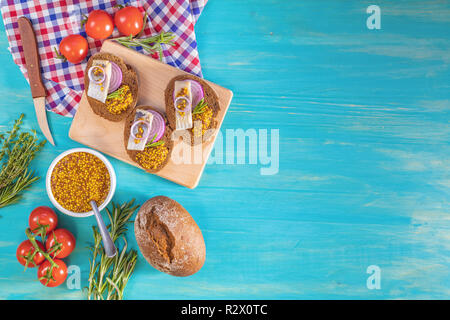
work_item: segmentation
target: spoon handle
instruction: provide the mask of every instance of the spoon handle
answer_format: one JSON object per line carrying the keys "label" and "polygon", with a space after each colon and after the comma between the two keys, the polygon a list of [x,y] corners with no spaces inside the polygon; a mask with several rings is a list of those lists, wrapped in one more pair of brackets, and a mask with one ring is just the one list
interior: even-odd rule
{"label": "spoon handle", "polygon": [[115,256],[117,252],[116,248],[111,238],[106,226],[100,213],[97,206],[96,202],[92,200],[90,203],[94,212],[95,218],[96,218],[100,233],[101,234],[104,247],[106,255],[111,258]]}

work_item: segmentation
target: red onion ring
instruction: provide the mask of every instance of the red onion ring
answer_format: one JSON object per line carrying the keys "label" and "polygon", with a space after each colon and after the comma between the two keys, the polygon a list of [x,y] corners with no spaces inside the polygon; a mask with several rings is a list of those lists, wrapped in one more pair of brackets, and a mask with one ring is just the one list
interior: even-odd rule
{"label": "red onion ring", "polygon": [[116,63],[112,62],[110,62],[111,64],[111,73],[110,84],[108,92],[109,93],[116,91],[120,86],[122,84],[123,76],[122,72],[120,68]]}
{"label": "red onion ring", "polygon": [[183,96],[179,96],[181,97],[177,97],[174,102],[176,108],[178,109],[177,106],[178,101],[181,100],[186,100],[187,103],[185,109],[180,111],[187,112],[190,110],[191,110],[191,105],[190,100]]}
{"label": "red onion ring", "polygon": [[[134,139],[141,140],[147,140],[149,136],[150,131],[149,128],[149,123],[145,121],[141,120],[139,120],[134,122],[131,128],[131,134]],[[144,126],[144,133],[142,137],[140,138],[139,138],[135,136],[134,132],[136,128],[139,124],[145,125]]]}
{"label": "red onion ring", "polygon": [[193,107],[197,106],[197,105],[204,96],[204,91],[200,83],[194,80],[189,80],[191,84],[192,103]]}
{"label": "red onion ring", "polygon": [[[192,106],[196,106],[204,96],[204,92],[203,88],[200,83],[194,80],[188,80],[191,84],[191,94]],[[174,89],[173,95],[173,99],[176,100],[177,99],[175,90]]]}
{"label": "red onion ring", "polygon": [[148,138],[151,139],[156,138],[152,141],[147,141],[147,143],[160,141],[159,140],[163,137],[165,130],[166,126],[164,117],[158,112],[153,110],[148,110],[149,112],[153,114],[153,119]]}
{"label": "red onion ring", "polygon": [[[104,68],[100,67],[102,66],[94,65],[96,66],[92,66],[88,71],[88,75],[90,80],[91,81],[97,84],[101,84],[105,79],[105,77],[106,77]],[[96,77],[93,73],[95,69],[100,69],[102,72],[102,77],[99,79],[94,78]]]}

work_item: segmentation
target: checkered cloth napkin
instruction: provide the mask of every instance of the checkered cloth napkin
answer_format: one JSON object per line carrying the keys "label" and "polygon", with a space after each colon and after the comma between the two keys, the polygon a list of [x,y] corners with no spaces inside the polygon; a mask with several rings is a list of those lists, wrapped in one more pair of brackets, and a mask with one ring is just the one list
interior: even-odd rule
{"label": "checkered cloth napkin", "polygon": [[[163,45],[163,62],[199,76],[202,76],[194,30],[194,26],[208,0],[162,0],[146,1],[142,0],[92,1],[67,0],[63,1],[16,0],[1,0],[1,11],[9,44],[9,49],[15,62],[27,79],[25,63],[18,27],[17,19],[21,16],[25,16],[31,20],[37,39],[41,63],[42,78],[48,92],[46,100],[46,109],[65,116],[74,116],[84,88],[83,79],[84,71],[89,56],[99,51],[103,41],[95,40],[87,36],[80,23],[85,15],[96,9],[103,9],[112,15],[119,9],[113,8],[117,4],[136,6],[141,10],[147,12],[149,19],[143,37],[153,35],[162,31],[172,32],[176,35],[175,46]],[[74,65],[57,59],[53,48],[58,46],[61,40],[69,34],[81,34],[87,38],[90,50],[88,57],[82,63]],[[118,37],[119,33],[116,29],[111,37]],[[147,54],[142,48],[136,48],[141,52]],[[154,53],[152,57],[158,59],[158,55]]]}

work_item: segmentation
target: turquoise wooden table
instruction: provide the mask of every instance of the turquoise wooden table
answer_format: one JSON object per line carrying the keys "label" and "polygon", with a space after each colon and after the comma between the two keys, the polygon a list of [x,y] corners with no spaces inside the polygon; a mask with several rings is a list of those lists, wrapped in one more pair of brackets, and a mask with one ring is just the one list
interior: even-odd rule
{"label": "turquoise wooden table", "polygon": [[[234,164],[208,164],[197,189],[190,190],[111,159],[119,177],[115,201],[125,201],[134,197],[141,203],[159,193],[176,199],[190,212],[203,231],[207,249],[206,263],[200,272],[188,278],[176,278],[156,271],[140,256],[135,272],[126,290],[126,299],[197,299],[246,298],[250,299],[345,298],[450,298],[450,212],[449,199],[450,177],[450,96],[449,92],[450,34],[450,5],[448,1],[264,1],[210,0],[196,27],[200,55],[205,77],[234,91],[234,97],[221,132],[232,129],[269,130],[279,130],[279,171],[272,175],[261,175],[261,168],[269,167],[258,160],[257,164],[237,164],[236,154]],[[50,205],[42,179],[25,194],[21,203],[0,210],[0,299],[84,299],[83,290],[71,290],[66,287],[46,288],[36,281],[35,269],[23,273],[15,258],[16,247],[23,238],[29,212],[38,205]],[[26,113],[25,128],[37,128],[29,87],[10,57],[4,32],[0,38],[0,109],[0,124],[4,130],[22,112]],[[60,215],[61,224],[76,233],[78,247],[67,263],[81,267],[81,286],[87,285],[88,250],[94,218],[78,219]],[[48,115],[58,147],[47,146],[32,163],[39,175],[44,176],[51,161],[60,152],[80,145],[67,138],[71,119]],[[375,3],[381,10],[381,29],[368,29],[366,7]],[[369,266],[378,273],[379,289],[367,284]],[[136,247],[134,236],[129,232],[130,246]],[[228,153],[225,147],[217,152]]]}

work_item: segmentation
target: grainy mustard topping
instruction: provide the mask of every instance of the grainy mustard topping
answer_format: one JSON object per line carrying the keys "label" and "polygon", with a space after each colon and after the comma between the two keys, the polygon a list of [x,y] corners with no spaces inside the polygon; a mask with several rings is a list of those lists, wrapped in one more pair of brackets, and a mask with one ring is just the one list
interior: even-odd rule
{"label": "grainy mustard topping", "polygon": [[136,158],[137,162],[144,168],[148,170],[150,169],[153,170],[157,169],[165,160],[167,158],[169,151],[167,147],[163,144],[155,147],[146,147],[144,150],[137,153]]}
{"label": "grainy mustard topping", "polygon": [[176,95],[176,97],[185,96],[189,95],[188,94],[188,89],[185,87],[183,87]]}
{"label": "grainy mustard topping", "polygon": [[137,133],[135,135],[136,139],[134,139],[134,143],[137,144],[141,141],[140,140],[143,136],[144,130],[141,124],[139,126],[138,124]]}
{"label": "grainy mustard topping", "polygon": [[130,89],[128,85],[121,85],[123,86],[119,87],[117,91],[121,92],[120,93],[118,97],[110,98],[105,100],[106,107],[110,113],[115,114],[120,114],[125,111],[126,111],[133,101],[133,97]]}
{"label": "grainy mustard topping", "polygon": [[[204,109],[204,112],[200,113],[197,113],[192,115],[192,119],[194,124],[193,131],[194,137],[202,137],[209,128],[213,117],[213,113],[211,108],[207,105]],[[201,127],[195,125],[196,121],[201,121],[202,124]]]}

